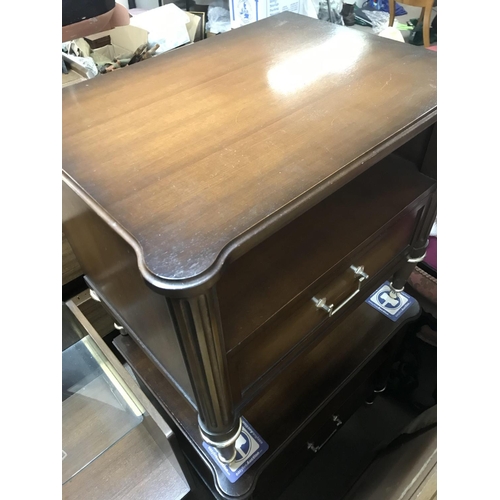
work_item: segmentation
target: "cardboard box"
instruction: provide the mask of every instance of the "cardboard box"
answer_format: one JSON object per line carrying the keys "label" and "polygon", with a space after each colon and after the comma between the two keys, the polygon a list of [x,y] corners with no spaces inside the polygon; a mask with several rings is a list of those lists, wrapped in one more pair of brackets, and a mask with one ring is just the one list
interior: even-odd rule
{"label": "cardboard box", "polygon": [[148,42],[148,31],[136,26],[129,25],[119,27],[103,32],[86,37],[90,40],[94,41],[109,36],[112,44],[95,49],[90,52],[90,47],[84,39],[83,41],[89,48],[90,57],[99,65],[107,62],[111,62],[116,58],[130,56],[140,46]]}
{"label": "cardboard box", "polygon": [[[74,40],[70,42],[71,52],[77,53],[82,57],[77,57],[73,55],[63,52],[62,56],[69,71],[67,74],[62,73],[62,85],[63,87],[75,84],[98,76],[98,67],[103,64],[113,62],[113,59],[133,54],[136,49],[140,46],[147,43],[148,39],[148,32],[144,29],[129,25],[115,28],[101,33],[90,35],[87,37]],[[89,58],[90,63],[87,61],[83,58]],[[91,45],[97,48],[91,50]]]}
{"label": "cardboard box", "polygon": [[[131,24],[95,34],[70,42],[74,50],[84,57],[91,57],[97,67],[121,58],[129,57],[142,45],[148,43],[150,47],[160,41],[163,50],[158,50],[157,54],[189,45],[205,37],[205,20],[204,13],[196,13],[184,12],[171,3],[162,7],[148,11],[131,19]],[[85,67],[78,63],[78,58],[63,53],[63,57],[70,66],[68,74],[63,74],[63,87],[84,81],[94,77]],[[151,34],[144,26],[149,26],[155,31]]]}
{"label": "cardboard box", "polygon": [[205,28],[206,24],[205,17],[206,17],[204,12],[195,12],[191,11],[186,13],[190,19],[189,23],[186,25],[191,43],[193,43],[205,39]]}

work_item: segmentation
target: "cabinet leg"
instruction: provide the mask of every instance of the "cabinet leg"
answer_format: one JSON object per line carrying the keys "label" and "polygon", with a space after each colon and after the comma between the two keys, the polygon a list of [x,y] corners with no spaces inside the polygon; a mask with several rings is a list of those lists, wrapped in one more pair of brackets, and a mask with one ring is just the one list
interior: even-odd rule
{"label": "cabinet leg", "polygon": [[235,443],[241,432],[241,419],[235,410],[232,400],[229,382],[226,354],[216,295],[213,290],[193,298],[167,300],[174,326],[188,371],[196,402],[198,414],[198,424],[203,441],[218,450],[221,463],[231,463],[236,457]]}
{"label": "cabinet leg", "polygon": [[402,266],[394,275],[390,284],[392,290],[391,293],[395,297],[404,290],[404,287],[409,277],[413,271],[417,263],[423,261],[424,257],[425,258],[428,241],[427,241],[425,246],[420,248],[413,249],[405,265]]}
{"label": "cabinet leg", "polygon": [[431,229],[436,217],[437,201],[436,193],[433,194],[421,218],[416,231],[409,256],[406,263],[394,274],[391,284],[392,292],[389,293],[395,297],[402,292],[406,283],[416,264],[422,261],[425,257],[428,244],[428,239]]}

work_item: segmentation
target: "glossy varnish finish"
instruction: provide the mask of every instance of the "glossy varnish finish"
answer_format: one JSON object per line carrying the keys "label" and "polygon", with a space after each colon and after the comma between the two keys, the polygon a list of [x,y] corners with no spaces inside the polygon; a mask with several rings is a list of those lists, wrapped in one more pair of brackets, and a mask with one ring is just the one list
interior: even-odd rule
{"label": "glossy varnish finish", "polygon": [[[330,380],[316,403],[285,382],[299,372],[304,381],[317,374],[317,387],[329,378],[317,365],[322,355],[343,367],[335,381],[359,372],[366,350],[377,350],[387,337],[346,335],[342,345],[327,343],[304,365],[300,361],[329,332],[336,332],[374,288],[395,274],[397,283],[404,282],[414,263],[406,264],[408,257],[417,258],[423,253],[435,210],[434,184],[401,159],[386,159],[396,149],[436,122],[436,54],[287,12],[63,91],[63,229],[89,282],[107,308],[148,356],[158,384],[178,389],[173,399],[180,402],[185,420],[177,419],[198,446],[203,439],[218,444],[227,458],[232,457],[241,414],[250,415],[270,446],[280,432],[294,432],[337,382]],[[349,266],[366,264],[371,276],[363,288],[336,317],[325,318],[310,299],[316,291],[337,304],[350,296],[358,285]],[[245,496],[253,486],[254,476],[242,477],[233,488],[219,472],[216,487],[234,497]],[[283,416],[270,428],[269,406],[278,395],[283,401]],[[378,313],[372,309],[362,316],[374,320],[365,329],[376,327]],[[377,363],[358,380],[357,387],[372,375]]]}
{"label": "glossy varnish finish", "polygon": [[63,161],[65,181],[135,248],[143,276],[159,288],[177,290],[210,284],[228,257],[236,257],[291,220],[436,120],[436,56],[430,52],[298,15],[285,13],[151,60],[137,66],[63,90]]}

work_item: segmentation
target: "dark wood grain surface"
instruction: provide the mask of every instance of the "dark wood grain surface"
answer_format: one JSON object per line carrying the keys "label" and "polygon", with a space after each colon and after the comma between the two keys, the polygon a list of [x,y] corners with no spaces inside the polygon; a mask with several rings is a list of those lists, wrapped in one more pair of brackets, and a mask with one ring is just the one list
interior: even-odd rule
{"label": "dark wood grain surface", "polygon": [[133,246],[139,258],[140,270],[148,281],[163,289],[193,286],[213,280],[227,260],[234,259],[315,204],[436,120],[436,54],[357,31],[289,13],[284,13],[103,77],[63,89],[63,157],[64,179],[123,237]]}

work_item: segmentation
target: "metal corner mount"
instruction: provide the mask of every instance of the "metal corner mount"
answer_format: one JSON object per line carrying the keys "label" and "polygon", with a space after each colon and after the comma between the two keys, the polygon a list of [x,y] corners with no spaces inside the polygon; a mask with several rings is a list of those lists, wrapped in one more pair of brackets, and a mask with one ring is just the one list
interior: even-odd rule
{"label": "metal corner mount", "polygon": [[236,442],[240,435],[242,430],[242,421],[241,416],[238,421],[238,426],[235,434],[228,439],[224,441],[214,441],[208,436],[203,432],[202,426],[199,426],[201,436],[204,441],[209,445],[217,449],[218,453],[218,458],[221,463],[225,464],[229,464],[235,460],[237,452],[235,446]]}

